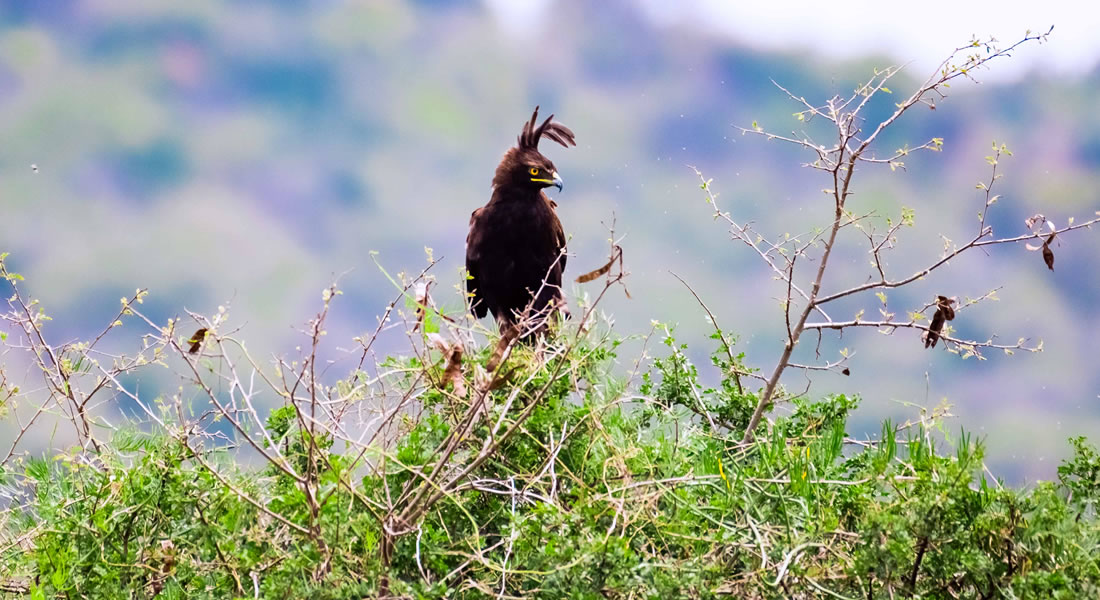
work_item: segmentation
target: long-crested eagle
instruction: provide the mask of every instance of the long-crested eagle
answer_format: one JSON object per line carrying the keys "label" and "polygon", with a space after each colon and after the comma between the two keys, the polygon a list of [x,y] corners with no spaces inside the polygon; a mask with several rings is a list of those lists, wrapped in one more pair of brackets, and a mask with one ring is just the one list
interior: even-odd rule
{"label": "long-crested eagle", "polygon": [[526,313],[536,329],[563,306],[561,283],[566,264],[565,248],[566,237],[553,203],[542,190],[553,185],[561,191],[562,181],[553,163],[538,150],[539,140],[545,137],[567,147],[576,145],[572,131],[549,117],[539,125],[537,106],[530,120],[526,122],[515,146],[507,150],[496,170],[492,183],[492,194],[488,204],[472,212],[466,248],[467,289],[474,315],[480,318],[491,312],[503,332],[516,325]]}

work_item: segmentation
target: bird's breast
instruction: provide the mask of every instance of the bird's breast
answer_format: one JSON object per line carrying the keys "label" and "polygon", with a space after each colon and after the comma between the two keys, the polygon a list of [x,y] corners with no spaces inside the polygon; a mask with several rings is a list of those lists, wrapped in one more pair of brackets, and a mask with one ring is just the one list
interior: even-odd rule
{"label": "bird's breast", "polygon": [[502,277],[512,277],[516,268],[538,268],[544,272],[557,258],[560,249],[558,245],[560,224],[552,210],[545,202],[510,202],[487,206],[480,218],[481,240],[484,247],[483,259],[493,262]]}

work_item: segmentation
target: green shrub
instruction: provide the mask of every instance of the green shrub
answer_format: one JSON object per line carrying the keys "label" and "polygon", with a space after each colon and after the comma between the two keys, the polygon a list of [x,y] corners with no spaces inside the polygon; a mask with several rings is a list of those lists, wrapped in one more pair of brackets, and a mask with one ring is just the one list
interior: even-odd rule
{"label": "green shrub", "polygon": [[[1018,491],[985,479],[981,443],[962,433],[950,447],[926,428],[885,425],[879,441],[855,443],[844,431],[856,398],[794,399],[790,412],[771,423],[748,446],[739,442],[741,430],[712,427],[693,401],[735,421],[753,406],[728,386],[702,389],[682,347],[668,335],[664,354],[653,360],[637,388],[612,373],[616,343],[586,337],[569,352],[548,360],[527,347],[515,350],[513,385],[494,389],[484,419],[456,451],[459,466],[490,438],[491,421],[517,414],[542,395],[521,428],[494,454],[430,507],[408,532],[395,536],[389,557],[382,550],[387,511],[432,467],[459,413],[443,394],[425,394],[419,415],[407,418],[389,453],[378,452],[374,469],[354,464],[352,446],[311,432],[291,404],[269,413],[265,427],[297,472],[310,472],[321,501],[312,509],[304,486],[271,464],[255,470],[236,463],[230,450],[204,449],[194,436],[120,432],[97,455],[77,452],[28,461],[4,473],[7,487],[26,493],[25,504],[5,525],[5,540],[28,534],[29,543],[4,551],[3,564],[34,598],[303,598],[364,598],[386,593],[411,598],[539,597],[548,598],[870,597],[977,598],[1094,598],[1100,589],[1099,529],[1095,517],[1097,454],[1083,439],[1073,439],[1076,455],[1060,468],[1060,481]],[[414,370],[414,359],[394,359],[389,364]],[[488,350],[474,355],[482,368],[491,354]],[[510,396],[517,398],[508,415],[500,412]]]}

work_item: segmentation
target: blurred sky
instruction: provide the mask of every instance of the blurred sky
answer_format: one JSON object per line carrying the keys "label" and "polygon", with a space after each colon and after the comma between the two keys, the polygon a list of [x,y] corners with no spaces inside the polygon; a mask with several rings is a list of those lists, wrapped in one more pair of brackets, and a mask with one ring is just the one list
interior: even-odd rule
{"label": "blurred sky", "polygon": [[[821,2],[802,1],[742,2],[723,0],[636,0],[641,10],[658,24],[676,24],[721,33],[741,43],[776,51],[804,50],[837,59],[848,59],[882,52],[922,73],[931,72],[945,51],[974,36],[985,40],[995,32],[1018,34],[1028,29],[1042,33],[1057,23],[1057,35],[1042,53],[1032,53],[999,68],[987,79],[1002,81],[1021,77],[1035,67],[1076,76],[1092,70],[1100,59],[1100,6],[1087,1],[1053,0],[1048,2],[927,0],[916,3],[888,3],[875,0],[842,0],[824,8]],[[485,0],[505,29],[516,35],[529,34],[543,27],[553,27],[554,0]]]}
{"label": "blurred sky", "polygon": [[[850,92],[876,68],[910,63],[890,87],[905,94],[951,51],[975,35],[1009,42],[1056,25],[1047,45],[1029,44],[974,75],[983,83],[958,82],[936,111],[914,110],[881,139],[880,153],[943,136],[945,152],[910,156],[906,170],[861,169],[852,206],[890,216],[909,206],[918,216],[888,260],[893,273],[911,273],[940,254],[943,234],[957,240],[972,234],[983,198],[973,184],[989,175],[985,158],[994,139],[1011,146],[991,223],[1001,235],[1022,233],[1024,218],[1040,211],[1062,223],[1100,210],[1100,76],[1096,8],[1052,1],[1017,9],[1013,3],[858,3],[826,11],[806,3],[626,0],[445,1],[441,0],[300,1],[14,0],[0,3],[0,247],[50,315],[47,337],[56,344],[87,336],[115,317],[119,297],[149,287],[144,310],[156,322],[224,306],[257,356],[292,353],[301,342],[300,325],[318,309],[320,292],[339,274],[343,291],[328,329],[335,360],[373,325],[396,292],[369,253],[391,273],[421,270],[427,245],[435,250],[436,298],[456,308],[468,215],[487,200],[492,171],[536,103],[577,132],[577,148],[545,148],[567,183],[557,200],[570,240],[569,278],[606,261],[608,226],[613,220],[624,244],[632,301],[613,293],[604,306],[622,336],[643,334],[654,319],[673,324],[710,382],[708,325],[692,297],[669,272],[690,281],[757,367],[769,369],[782,347],[781,286],[713,220],[689,164],[712,176],[724,208],[772,236],[806,231],[830,218],[820,174],[800,166],[808,157],[793,148],[737,133],[754,121],[779,133],[801,127],[772,79],[816,102]],[[944,399],[954,404],[958,425],[989,436],[994,471],[1017,481],[1051,476],[1069,435],[1100,437],[1100,371],[1093,333],[1100,327],[1100,235],[1080,232],[1059,240],[1056,272],[1019,246],[976,253],[890,296],[892,311],[919,308],[937,294],[977,297],[999,286],[1001,299],[967,311],[954,324],[965,336],[1044,339],[1046,352],[965,362],[943,351],[926,351],[913,331],[885,337],[869,330],[825,337],[822,357],[853,349],[851,377],[815,376],[814,393],[859,393],[865,400],[851,432],[877,434],[881,417],[905,418]],[[830,292],[870,276],[863,241],[845,237],[824,287]],[[838,303],[836,315],[877,314],[879,301],[871,294]],[[110,352],[130,349],[142,328],[126,326],[106,338]],[[867,119],[884,119],[897,99],[884,95],[868,106]],[[382,353],[408,347],[404,332],[395,329],[375,347]],[[151,371],[134,384],[151,394],[170,384]],[[786,383],[801,390],[806,380],[794,372]]]}

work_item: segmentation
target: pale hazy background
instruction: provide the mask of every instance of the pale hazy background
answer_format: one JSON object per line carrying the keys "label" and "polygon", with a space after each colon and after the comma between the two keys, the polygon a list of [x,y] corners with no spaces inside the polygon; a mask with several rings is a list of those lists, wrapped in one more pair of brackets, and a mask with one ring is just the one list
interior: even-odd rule
{"label": "pale hazy background", "polygon": [[[989,176],[984,157],[994,139],[1012,147],[991,221],[1001,235],[1022,233],[1026,215],[1087,218],[1100,208],[1100,41],[1097,11],[1072,2],[1035,3],[1020,11],[1010,3],[926,2],[902,6],[858,1],[824,12],[810,3],[628,0],[269,2],[56,0],[0,3],[0,248],[54,318],[48,336],[56,343],[86,335],[112,317],[121,296],[149,287],[145,310],[161,322],[188,309],[208,312],[227,304],[256,355],[290,352],[301,339],[295,328],[316,310],[322,288],[341,272],[344,292],[328,335],[337,346],[368,330],[395,292],[367,257],[372,249],[391,272],[420,269],[428,245],[444,260],[435,270],[443,291],[458,283],[468,214],[487,199],[492,171],[536,103],[576,131],[578,148],[546,147],[566,182],[558,210],[572,238],[569,278],[603,262],[610,219],[624,239],[632,301],[615,294],[606,306],[622,335],[644,333],[652,318],[675,324],[709,380],[707,325],[690,295],[667,273],[674,270],[693,284],[727,328],[739,332],[750,363],[767,369],[781,348],[780,291],[760,263],[713,221],[688,164],[713,177],[725,209],[777,235],[825,224],[831,208],[821,203],[822,177],[798,166],[808,157],[792,149],[739,135],[732,126],[756,122],[781,132],[797,127],[790,105],[770,80],[817,101],[849,92],[876,67],[907,63],[907,72],[890,87],[901,96],[971,34],[1010,42],[1056,25],[1048,45],[1029,44],[977,76],[983,84],[958,82],[936,111],[916,110],[883,141],[882,151],[943,136],[945,152],[910,157],[907,172],[860,172],[853,209],[914,207],[918,221],[889,260],[894,273],[908,273],[940,253],[939,232],[958,240],[974,231],[982,197],[973,184]],[[1094,333],[1100,324],[1100,232],[1082,232],[1062,239],[1054,274],[1021,246],[974,253],[890,299],[894,309],[917,308],[936,293],[975,297],[1003,284],[999,301],[968,312],[955,324],[962,335],[1043,338],[1046,352],[978,362],[923,348],[913,331],[883,337],[871,331],[826,337],[825,356],[853,348],[852,377],[820,376],[814,390],[859,393],[865,400],[851,433],[877,432],[880,417],[912,415],[905,403],[953,402],[959,425],[989,437],[993,471],[1016,482],[1051,476],[1071,434],[1100,435],[1100,378]],[[825,286],[828,292],[867,277],[865,251],[852,240]],[[833,309],[834,316],[878,309],[871,294]],[[119,350],[134,342],[132,327],[108,340]],[[888,96],[869,115],[880,119],[892,110]],[[133,383],[149,395],[161,384],[152,380]],[[793,373],[787,383],[800,389],[805,381]],[[396,334],[382,350],[402,347]]]}

